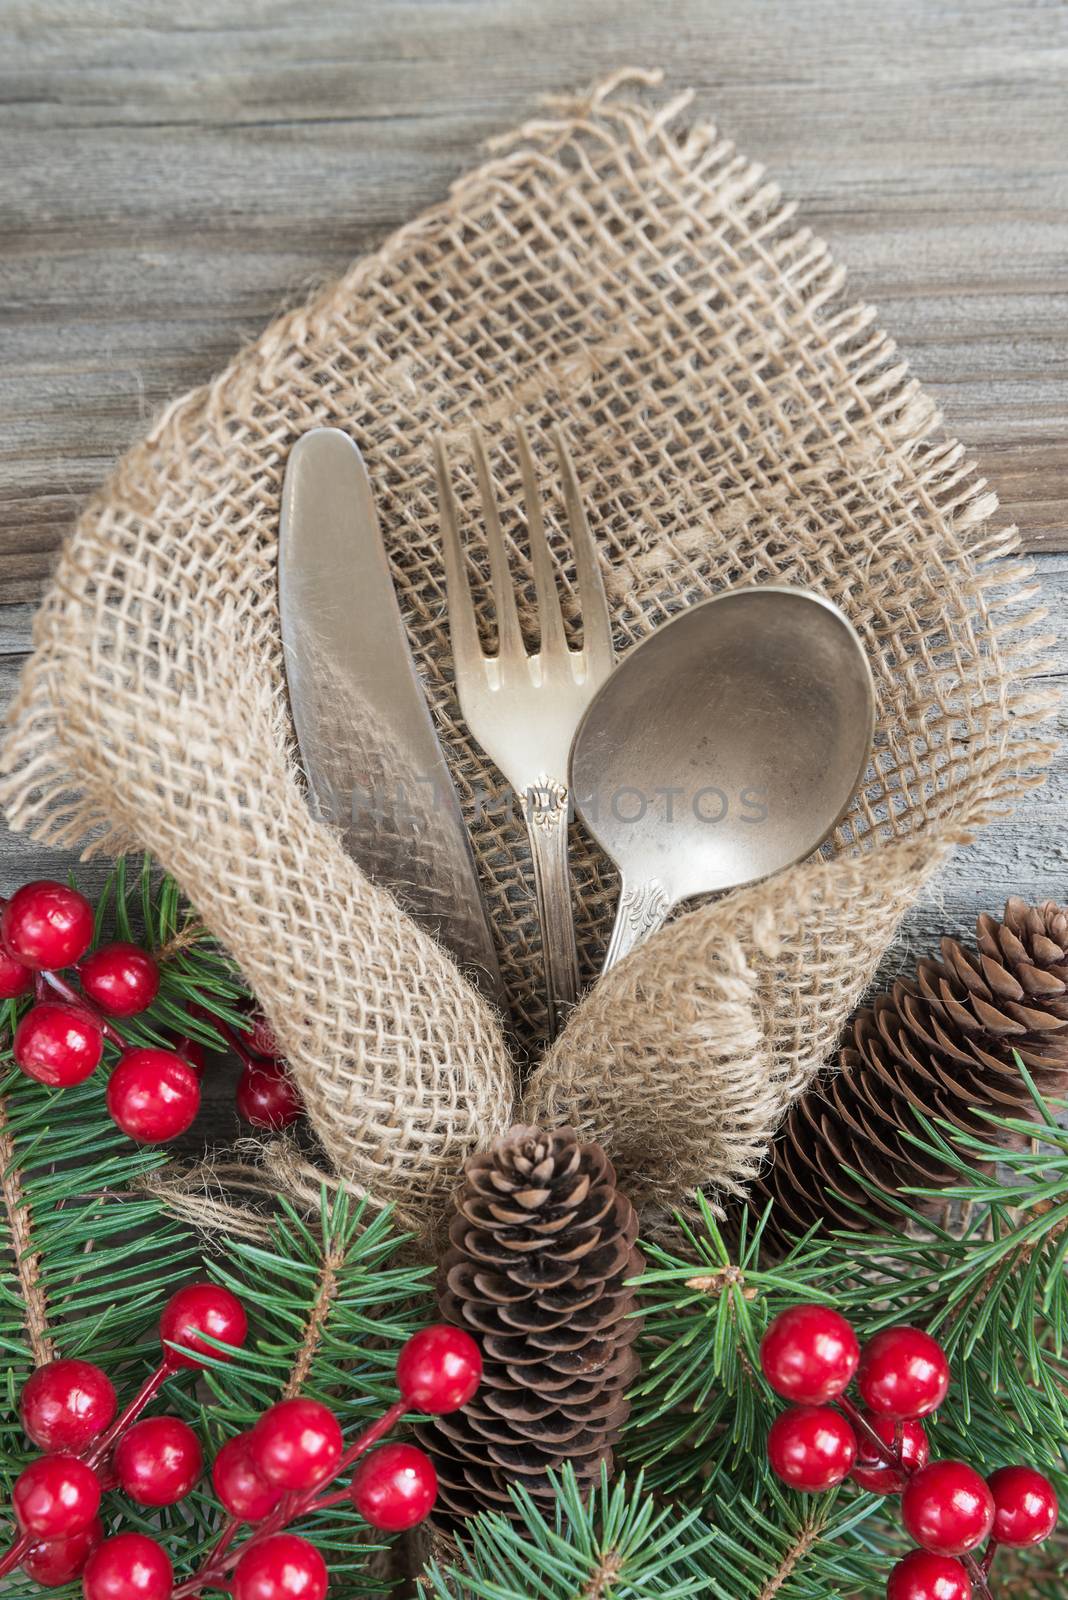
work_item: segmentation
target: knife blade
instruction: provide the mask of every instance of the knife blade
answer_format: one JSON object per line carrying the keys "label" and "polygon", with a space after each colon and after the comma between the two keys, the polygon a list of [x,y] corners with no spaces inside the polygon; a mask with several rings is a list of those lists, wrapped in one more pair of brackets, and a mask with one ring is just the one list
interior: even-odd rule
{"label": "knife blade", "polygon": [[279,538],[279,602],[285,669],[293,720],[313,813],[339,829],[347,852],[375,882],[389,889],[405,909],[447,947],[489,998],[504,1008],[503,986],[470,841],[412,655],[393,585],[366,466],[355,443],[340,429],[316,428],[303,435],[292,449],[285,470]]}

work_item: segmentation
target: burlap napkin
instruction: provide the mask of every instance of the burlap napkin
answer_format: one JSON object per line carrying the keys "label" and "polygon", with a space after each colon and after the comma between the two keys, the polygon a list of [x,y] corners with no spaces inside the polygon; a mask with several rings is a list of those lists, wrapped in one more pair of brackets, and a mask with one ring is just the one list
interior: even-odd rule
{"label": "burlap napkin", "polygon": [[[3,796],[11,824],[45,840],[145,847],[171,872],[247,974],[281,1040],[335,1174],[422,1225],[435,1219],[467,1153],[514,1119],[518,1072],[500,1023],[440,951],[308,816],[287,719],[278,628],[275,565],[279,494],[287,453],[301,432],[320,423],[348,428],[367,457],[410,637],[470,821],[521,1042],[535,1053],[542,1022],[541,957],[524,827],[464,728],[452,688],[430,431],[449,430],[462,457],[471,420],[487,428],[510,504],[520,498],[509,424],[521,414],[542,453],[550,423],[565,419],[602,560],[621,651],[682,607],[733,585],[774,580],[808,586],[838,601],[859,628],[877,676],[877,752],[864,789],[825,857],[681,917],[591,990],[553,1050],[527,1075],[519,1112],[527,1121],[566,1121],[603,1142],[638,1204],[672,1203],[700,1184],[733,1191],[751,1175],[787,1102],[824,1063],[903,913],[948,850],[1037,779],[1049,752],[1033,730],[1045,702],[1025,681],[1039,643],[1013,533],[985,527],[995,503],[960,446],[936,434],[936,413],[865,309],[837,304],[843,274],[761,171],[707,125],[680,127],[688,96],[664,101],[651,74],[629,73],[523,127],[434,210],[408,225],[303,308],[279,319],[214,382],[171,405],[78,521],[42,610],[7,746]],[[575,898],[586,977],[594,978],[617,889],[606,861],[574,831]]]}

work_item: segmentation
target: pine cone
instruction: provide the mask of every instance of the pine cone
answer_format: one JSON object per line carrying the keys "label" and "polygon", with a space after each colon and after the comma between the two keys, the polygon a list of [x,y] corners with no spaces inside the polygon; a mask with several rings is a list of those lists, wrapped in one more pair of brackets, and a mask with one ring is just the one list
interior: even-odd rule
{"label": "pine cone", "polygon": [[539,1502],[550,1499],[547,1471],[571,1460],[581,1484],[592,1485],[610,1456],[629,1409],[625,1391],[637,1372],[635,1294],[625,1281],[642,1271],[634,1207],[616,1188],[614,1170],[599,1145],[581,1143],[572,1128],[548,1133],[520,1125],[468,1161],[452,1224],[439,1295],[442,1317],[480,1339],[485,1371],[478,1393],[464,1410],[419,1425],[419,1441],[432,1456],[439,1475],[439,1506],[454,1519],[489,1508],[511,1511],[508,1484],[521,1482]]}
{"label": "pine cone", "polygon": [[899,981],[854,1018],[851,1046],[842,1048],[840,1072],[816,1084],[794,1103],[771,1152],[771,1164],[752,1189],[749,1203],[759,1211],[773,1198],[772,1226],[780,1238],[820,1222],[857,1229],[865,1225],[838,1194],[889,1218],[900,1215],[842,1170],[852,1166],[889,1196],[911,1186],[944,1187],[955,1181],[951,1170],[903,1137],[920,1130],[910,1106],[992,1141],[998,1134],[979,1114],[983,1111],[1030,1118],[1035,1108],[1011,1053],[1017,1051],[1043,1094],[1056,1097],[1068,1090],[1068,910],[1050,901],[1035,907],[1016,897],[1008,901],[1002,922],[985,913],[978,918],[975,954],[948,937],[941,941],[941,960],[921,959],[914,982]]}

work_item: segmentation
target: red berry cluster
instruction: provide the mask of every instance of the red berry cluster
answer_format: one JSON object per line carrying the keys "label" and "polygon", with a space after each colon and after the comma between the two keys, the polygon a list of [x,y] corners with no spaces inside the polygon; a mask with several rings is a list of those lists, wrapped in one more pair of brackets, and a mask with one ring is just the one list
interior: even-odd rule
{"label": "red berry cluster", "polygon": [[[997,1547],[1037,1544],[1050,1536],[1056,1526],[1059,1504],[1052,1484],[1032,1467],[1005,1467],[985,1479],[965,1461],[931,1460],[922,1419],[937,1410],[949,1389],[950,1371],[945,1352],[934,1338],[919,1328],[900,1326],[882,1331],[861,1349],[850,1323],[831,1307],[802,1303],[783,1312],[770,1324],[760,1347],[761,1368],[773,1390],[794,1404],[775,1419],[767,1438],[771,1468],[788,1486],[806,1492],[825,1492],[851,1476],[864,1490],[901,1497],[903,1524],[918,1546],[891,1571],[886,1590],[888,1600],[967,1600],[991,1594],[987,1580]],[[855,1376],[862,1410],[845,1394]],[[981,1562],[970,1554],[988,1540]]]}
{"label": "red berry cluster", "polygon": [[[95,927],[91,904],[79,891],[56,881],[40,880],[21,886],[0,913],[0,1001],[35,994],[36,1001],[17,1024],[12,1048],[15,1062],[25,1074],[50,1087],[63,1088],[82,1082],[98,1068],[108,1041],[121,1051],[105,1090],[109,1113],[120,1128],[138,1143],[169,1141],[188,1129],[200,1108],[200,1077],[205,1059],[203,1047],[185,1035],[176,1039],[174,1050],[130,1046],[113,1020],[143,1013],[155,1000],[161,982],[158,964],[148,951],[127,942],[110,943],[88,953]],[[211,1017],[212,1024],[238,1054],[244,1069],[236,1091],[238,1111],[253,1126],[280,1129],[301,1115],[301,1101],[278,1056],[277,1046],[264,1019],[251,1015],[248,1028],[239,1033]],[[61,975],[70,969],[81,989]]]}
{"label": "red berry cluster", "polygon": [[[104,1371],[86,1360],[58,1359],[39,1368],[26,1383],[20,1401],[20,1417],[26,1434],[45,1454],[31,1462],[15,1480],[12,1505],[21,1535],[0,1560],[0,1578],[16,1566],[47,1587],[66,1583],[83,1571],[86,1594],[94,1600],[153,1599],[158,1594],[169,1594],[169,1564],[163,1551],[150,1540],[131,1534],[105,1541],[98,1513],[103,1492],[117,1487],[146,1508],[170,1505],[185,1497],[202,1473],[202,1452],[195,1432],[177,1416],[139,1418],[164,1383],[180,1369],[202,1367],[205,1354],[223,1360],[246,1339],[247,1321],[240,1301],[226,1289],[209,1283],[193,1283],[176,1292],[165,1307],[158,1326],[164,1354],[159,1366],[116,1419],[117,1397]],[[124,1585],[114,1575],[114,1547],[137,1540],[136,1579]],[[99,1568],[112,1576],[91,1587],[89,1574]],[[166,1575],[166,1589],[155,1579]],[[231,1348],[218,1349],[212,1340]]]}
{"label": "red berry cluster", "polygon": [[232,1029],[215,1016],[210,1019],[213,1027],[221,1035],[241,1061],[243,1068],[234,1092],[239,1115],[252,1126],[266,1129],[279,1130],[292,1124],[302,1116],[303,1105],[296,1087],[286,1070],[272,1029],[262,1015],[250,1011],[247,1026],[240,1030]]}
{"label": "red berry cluster", "polygon": [[[322,1555],[309,1541],[284,1531],[292,1520],[348,1499],[371,1526],[386,1532],[404,1531],[426,1518],[436,1499],[437,1479],[431,1460],[417,1447],[396,1441],[367,1453],[408,1409],[444,1414],[466,1404],[480,1383],[482,1367],[478,1345],[463,1331],[443,1325],[426,1329],[406,1342],[396,1366],[400,1400],[346,1448],[338,1420],[326,1405],[304,1397],[288,1398],[269,1408],[249,1431],[226,1441],[211,1467],[213,1487],[229,1518],[201,1570],[176,1586],[170,1559],[160,1542],[132,1530],[106,1538],[98,1512],[103,1491],[118,1488],[143,1507],[174,1505],[189,1493],[204,1469],[201,1446],[192,1428],[176,1416],[138,1418],[165,1381],[180,1369],[203,1367],[205,1355],[226,1361],[246,1338],[247,1322],[242,1303],[224,1287],[196,1282],[174,1294],[161,1318],[162,1363],[116,1420],[117,1399],[107,1376],[89,1361],[57,1360],[37,1370],[24,1389],[19,1407],[24,1430],[46,1454],[28,1464],[16,1481],[12,1497],[20,1536],[0,1560],[0,1579],[16,1566],[44,1586],[59,1586],[81,1575],[85,1600],[186,1600],[209,1586],[231,1590],[235,1600],[324,1600],[328,1578]],[[354,1466],[348,1485],[324,1494],[326,1484]],[[235,1540],[246,1523],[256,1529],[235,1549]]]}

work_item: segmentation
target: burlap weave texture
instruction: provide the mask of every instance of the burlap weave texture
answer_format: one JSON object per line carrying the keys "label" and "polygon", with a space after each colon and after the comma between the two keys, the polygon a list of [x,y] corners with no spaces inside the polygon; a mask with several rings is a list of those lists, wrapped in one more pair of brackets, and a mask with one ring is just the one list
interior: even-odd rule
{"label": "burlap weave texture", "polygon": [[[671,1203],[701,1182],[730,1191],[751,1175],[788,1100],[824,1063],[904,912],[948,850],[1037,779],[1049,751],[1034,728],[1046,705],[1027,681],[1042,640],[1012,531],[989,531],[994,500],[866,310],[837,302],[843,275],[763,174],[707,125],[681,127],[687,97],[665,101],[638,72],[620,76],[520,130],[431,210],[303,307],[277,320],[212,383],[172,405],[78,520],[43,608],[6,748],[3,797],[11,824],[48,840],[149,848],[240,962],[281,1041],[335,1172],[419,1224],[436,1219],[468,1153],[516,1120],[570,1124],[604,1145],[636,1204]],[[522,416],[551,483],[550,425],[565,422],[602,563],[621,652],[684,606],[742,583],[800,583],[837,601],[860,630],[880,696],[875,757],[864,791],[824,857],[681,917],[593,988],[548,1056],[539,1063],[541,955],[522,815],[463,727],[452,685],[430,433],[444,428],[472,502],[466,428],[481,422],[493,449],[514,556],[529,576],[510,423]],[[348,429],[367,459],[406,624],[471,828],[512,1002],[518,1048],[443,952],[352,864],[307,810],[287,722],[274,565],[282,471],[295,438],[320,423]],[[585,974],[592,980],[614,911],[615,877],[590,841],[573,829],[575,903]],[[564,587],[573,597],[574,575],[560,541]],[[518,1090],[521,1054],[535,1059]]]}

